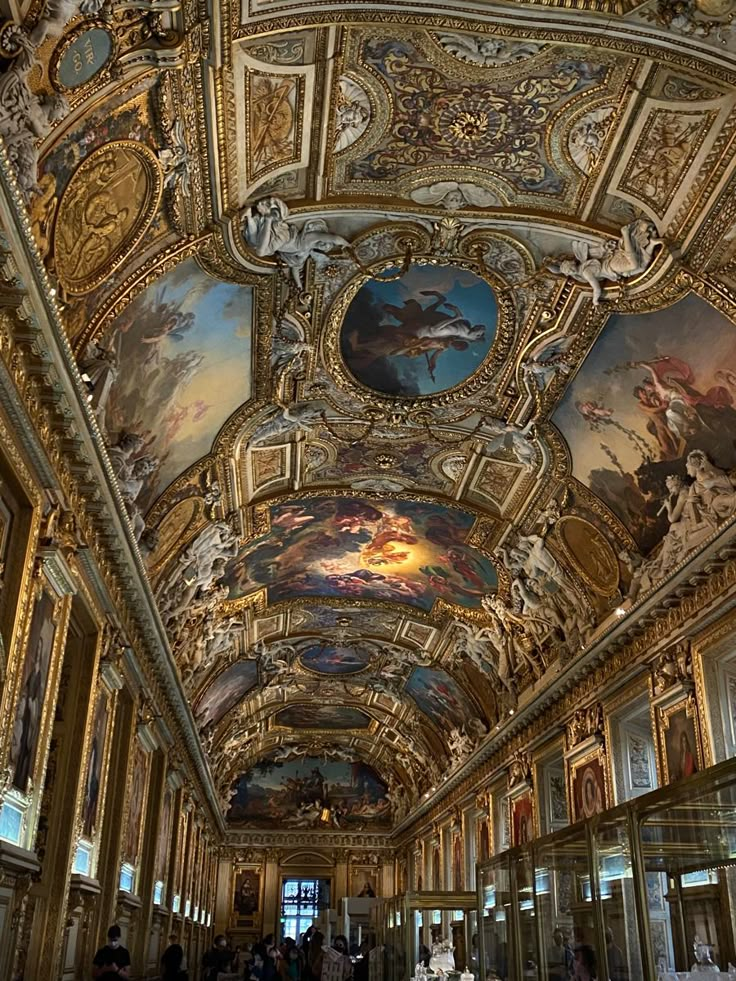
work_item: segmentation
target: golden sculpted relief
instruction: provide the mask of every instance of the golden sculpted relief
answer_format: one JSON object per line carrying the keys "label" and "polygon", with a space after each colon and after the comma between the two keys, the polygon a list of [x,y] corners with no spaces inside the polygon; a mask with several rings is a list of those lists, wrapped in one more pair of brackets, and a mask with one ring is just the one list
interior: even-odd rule
{"label": "golden sculpted relief", "polygon": [[303,79],[290,76],[269,75],[249,70],[246,79],[246,89],[250,110],[248,116],[247,169],[249,182],[264,175],[282,165],[294,162],[298,154],[301,123],[296,121],[296,115],[301,106],[303,95]]}
{"label": "golden sculpted relief", "polygon": [[557,524],[556,529],[563,553],[572,567],[589,588],[605,596],[613,595],[618,587],[620,575],[617,557],[607,539],[591,522],[574,515],[564,515]]}
{"label": "golden sculpted relief", "polygon": [[121,140],[101,146],[83,161],[72,176],[62,198],[56,220],[54,251],[55,264],[62,286],[70,293],[81,294],[92,290],[126,259],[142,238],[158,207],[162,192],[162,174],[156,157],[145,145],[129,140]]}
{"label": "golden sculpted relief", "polygon": [[[332,612],[359,606],[377,621],[409,601],[409,561],[437,594],[452,587],[468,602],[422,607],[417,633],[443,634],[436,666],[421,662],[421,650],[393,686],[446,711],[461,655],[484,683],[502,682],[509,706],[545,668],[562,639],[575,655],[597,628],[592,613],[611,612],[619,585],[620,528],[611,524],[610,536],[579,514],[562,515],[553,533],[537,535],[535,505],[571,467],[543,435],[545,418],[574,376],[613,305],[646,302],[649,265],[671,261],[665,232],[645,221],[643,259],[625,232],[643,219],[603,220],[597,205],[610,192],[612,167],[629,167],[619,182],[660,214],[680,193],[681,175],[696,168],[722,100],[675,113],[637,98],[632,85],[661,78],[631,49],[558,42],[545,31],[538,37],[495,37],[452,23],[452,29],[357,27],[290,41],[274,32],[231,51],[233,102],[213,103],[239,138],[222,150],[222,170],[222,196],[228,216],[248,207],[254,230],[240,258],[274,292],[251,323],[256,406],[227,407],[191,459],[219,463],[222,485],[208,499],[177,500],[174,443],[183,426],[207,417],[217,385],[204,377],[203,356],[226,312],[236,338],[250,327],[243,297],[231,298],[232,269],[202,290],[201,271],[182,262],[178,281],[149,278],[150,299],[133,307],[124,282],[116,299],[116,323],[97,355],[126,397],[115,400],[101,383],[93,394],[97,420],[115,412],[115,431],[137,425],[144,446],[155,430],[162,446],[160,471],[141,494],[139,518],[158,536],[149,553],[149,570],[165,573],[158,596],[170,641],[189,691],[224,667],[259,667],[259,697],[282,684],[281,669],[295,660],[293,631],[263,646],[248,620],[257,601],[262,613],[280,600],[290,616],[322,601]],[[64,189],[51,245],[63,288],[84,304],[98,303],[91,291],[116,269],[125,278],[166,190],[167,200],[184,186],[194,133],[165,151],[177,166],[172,180],[130,125],[84,157]],[[178,381],[164,425],[141,418],[141,388],[129,383],[134,365],[158,384]],[[569,410],[584,449],[613,432],[612,407],[585,400]],[[448,503],[479,518],[474,539],[457,542],[428,520]],[[481,545],[499,561],[495,593],[467,546]],[[485,735],[461,731],[468,718],[456,710],[453,761],[464,758],[465,742]],[[453,652],[444,632],[451,614],[464,619],[468,639]],[[273,511],[269,528],[252,533],[254,499]],[[227,709],[217,735],[208,729],[209,751],[228,739]],[[492,230],[512,208],[538,209],[513,218],[496,237]],[[288,545],[304,567],[277,568]],[[227,471],[238,439],[244,447],[234,480]],[[553,322],[559,331],[544,349],[533,343]],[[375,329],[362,333],[370,300],[376,313]],[[184,585],[173,601],[168,594],[175,571]],[[245,404],[247,383],[241,378],[230,386]],[[374,196],[390,200],[392,223]],[[604,285],[628,279],[631,293]],[[602,317],[591,318],[591,299],[603,306]],[[342,644],[331,667],[349,660]],[[296,170],[305,172],[304,183],[288,182]],[[424,400],[412,417],[409,399]],[[564,210],[567,225],[549,217]],[[217,364],[235,362],[229,349]],[[565,591],[547,585],[564,577]],[[38,204],[53,198],[49,184]]]}

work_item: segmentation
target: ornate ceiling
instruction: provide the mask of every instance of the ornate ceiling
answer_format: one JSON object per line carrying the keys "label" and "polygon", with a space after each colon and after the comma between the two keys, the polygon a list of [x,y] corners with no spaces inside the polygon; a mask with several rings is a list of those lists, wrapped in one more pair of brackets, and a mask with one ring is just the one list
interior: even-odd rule
{"label": "ornate ceiling", "polygon": [[[46,8],[30,2],[1,31],[7,71],[0,79],[0,124],[126,506],[176,664],[225,809],[240,824],[264,821],[248,786],[277,797],[277,775],[299,780],[321,759],[345,799],[333,816],[338,827],[397,822],[558,675],[719,535],[736,510],[736,382],[735,5],[729,0],[426,4],[421,15],[408,5],[251,0],[243,3],[69,0]],[[288,817],[295,827],[319,820],[302,806]]]}

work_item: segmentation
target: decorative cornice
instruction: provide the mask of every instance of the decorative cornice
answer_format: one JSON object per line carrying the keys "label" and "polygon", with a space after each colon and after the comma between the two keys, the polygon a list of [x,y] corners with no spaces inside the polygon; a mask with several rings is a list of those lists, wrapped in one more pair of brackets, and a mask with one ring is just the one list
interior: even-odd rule
{"label": "decorative cornice", "polygon": [[226,833],[224,849],[263,848],[309,846],[317,848],[375,849],[388,850],[393,849],[393,841],[391,833],[360,833],[326,831],[304,831],[274,832],[258,830],[248,831],[237,831],[231,830]]}
{"label": "decorative cornice", "polygon": [[14,427],[45,486],[58,488],[74,516],[86,545],[86,564],[98,570],[92,580],[100,592],[99,605],[120,620],[140,661],[146,688],[167,717],[168,727],[187,748],[186,772],[214,826],[222,833],[224,826],[210,775],[188,705],[179,682],[137,545],[105,450],[102,435],[87,405],[84,388],[53,297],[54,293],[32,237],[30,223],[4,148],[0,148],[0,222],[4,227],[1,271],[6,290],[13,292],[14,304],[5,307],[0,322],[0,399],[11,408]]}

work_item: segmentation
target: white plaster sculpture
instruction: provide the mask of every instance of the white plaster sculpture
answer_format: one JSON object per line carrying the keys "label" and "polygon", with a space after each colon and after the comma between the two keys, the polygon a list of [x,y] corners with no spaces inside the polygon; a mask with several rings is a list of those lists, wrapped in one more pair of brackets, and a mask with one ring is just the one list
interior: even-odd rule
{"label": "white plaster sculpture", "polygon": [[293,662],[297,655],[296,648],[286,640],[280,639],[267,644],[261,639],[254,647],[254,652],[258,658],[261,669],[265,674],[274,674],[278,676],[291,669]]}
{"label": "white plaster sculpture", "polygon": [[325,408],[322,403],[315,401],[311,402],[297,402],[279,410],[275,410],[273,415],[262,423],[251,436],[248,442],[249,447],[258,446],[277,436],[284,437],[293,433],[302,433],[307,436],[323,422]]}
{"label": "white plaster sculpture", "polygon": [[491,438],[487,440],[484,450],[484,455],[492,456],[504,448],[510,450],[521,465],[529,472],[534,472],[537,458],[537,450],[533,441],[534,431],[534,421],[532,420],[523,427],[510,423],[504,423],[499,420],[488,420],[484,427],[491,430]]}
{"label": "white plaster sculpture", "polygon": [[573,334],[572,336],[556,338],[549,342],[531,358],[524,362],[521,367],[522,376],[530,391],[533,395],[538,396],[547,390],[557,375],[568,376],[574,367],[564,356],[570,348],[575,338]]}
{"label": "white plaster sculpture", "polygon": [[103,8],[105,0],[47,0],[41,17],[30,32],[21,26],[12,27],[5,32],[5,42],[8,47],[14,46],[17,53],[0,78],[0,135],[11,162],[15,169],[21,191],[28,200],[33,193],[40,193],[38,182],[39,143],[48,135],[54,123],[62,119],[69,111],[68,103],[62,95],[35,95],[28,83],[28,78],[36,62],[36,50],[46,39],[60,38],[68,22],[79,13],[85,16],[97,16]]}
{"label": "white plaster sculpture", "polygon": [[140,540],[145,528],[145,522],[137,504],[137,500],[145,485],[147,479],[159,467],[159,459],[154,456],[143,456],[136,459],[117,474],[118,482],[121,494],[133,526],[133,531],[136,542]]}
{"label": "white plaster sculpture", "polygon": [[499,655],[498,670],[500,678],[509,691],[516,692],[517,688],[515,679],[524,666],[528,667],[535,679],[541,677],[543,666],[540,662],[540,655],[536,652],[534,640],[527,633],[525,619],[504,602],[498,594],[493,594],[483,598],[482,603],[485,610],[490,614],[495,634],[495,645]]}
{"label": "white plaster sculpture", "polygon": [[337,248],[349,249],[349,242],[341,236],[330,232],[324,220],[317,218],[307,219],[303,225],[297,225],[290,215],[288,205],[278,197],[265,197],[245,211],[244,233],[246,241],[258,257],[279,256],[290,269],[293,280],[298,288],[302,289],[302,271],[308,259],[319,254],[323,255]]}
{"label": "white plaster sculpture", "polygon": [[457,619],[453,624],[461,633],[456,634],[453,652],[455,659],[467,658],[482,672],[486,672],[493,663],[490,653],[493,642],[492,632],[489,627],[466,623]]}
{"label": "white plaster sculpture", "polygon": [[592,627],[588,608],[578,596],[568,575],[547,546],[545,536],[534,534],[518,536],[514,545],[498,547],[496,553],[512,576],[512,596],[515,611],[529,616],[528,625],[530,634],[539,642],[553,631],[557,631],[561,639],[566,643],[570,653],[577,649],[586,641]]}
{"label": "white plaster sculpture", "polygon": [[663,579],[716,531],[720,525],[736,516],[736,476],[714,465],[703,450],[692,450],[685,459],[689,483],[673,473],[666,478],[667,495],[664,499],[659,513],[666,513],[670,526],[657,552],[638,564],[631,562],[632,578],[627,597],[634,602],[642,591],[646,592]]}
{"label": "white plaster sculpture", "polygon": [[532,57],[541,50],[542,45],[530,42],[510,41],[495,37],[449,32],[444,32],[436,36],[442,48],[461,61],[486,67],[512,64]]}
{"label": "white plaster sculpture", "polygon": [[273,374],[277,383],[288,369],[291,375],[305,368],[307,359],[314,349],[314,345],[308,342],[305,330],[302,324],[298,319],[287,312],[281,318],[276,325],[272,347],[271,364]]}
{"label": "white plaster sculpture", "polygon": [[373,478],[364,478],[352,481],[350,485],[353,490],[364,490],[371,491],[375,493],[383,493],[402,492],[405,488],[404,484],[386,477],[377,477]]}
{"label": "white plaster sculpture", "polygon": [[475,747],[474,741],[467,733],[463,727],[456,727],[450,729],[448,737],[448,748],[453,766],[457,765],[466,759],[472,752]]}
{"label": "white plaster sculpture", "polygon": [[574,257],[545,257],[544,264],[551,272],[572,278],[591,287],[594,305],[599,305],[603,297],[603,283],[629,279],[639,275],[646,271],[652,263],[656,247],[664,244],[651,220],[640,218],[623,227],[618,241],[592,245],[587,242],[578,240],[573,242]]}
{"label": "white plaster sculpture", "polygon": [[543,510],[539,514],[538,519],[538,523],[541,529],[541,538],[544,539],[554,527],[562,516],[562,509],[566,504],[569,497],[569,492],[565,491],[563,495],[563,502],[558,501],[555,497],[550,499]]}
{"label": "white plaster sculpture", "polygon": [[19,52],[0,78],[0,133],[8,156],[15,170],[21,192],[28,201],[32,194],[41,192],[38,182],[39,144],[49,133],[54,123],[62,119],[68,112],[68,104],[62,95],[38,96],[33,93],[28,83],[28,78],[35,64],[36,44],[19,28],[14,35],[18,45]]}
{"label": "white plaster sculpture", "polygon": [[575,123],[568,135],[568,149],[573,160],[582,172],[589,174],[593,171],[600,157],[615,109],[613,106],[602,106],[587,113]]}
{"label": "white plaster sculpture", "polygon": [[184,122],[178,118],[168,132],[169,140],[168,145],[158,151],[157,156],[163,172],[163,182],[165,187],[188,194],[190,189],[191,156],[187,146]]}
{"label": "white plaster sculpture", "polygon": [[409,803],[406,792],[402,784],[394,780],[389,783],[388,789],[386,797],[389,802],[393,815],[395,823],[400,823],[407,814],[409,807]]}
{"label": "white plaster sculpture", "polygon": [[715,466],[703,450],[693,450],[688,455],[686,462],[686,471],[693,481],[690,490],[690,500],[701,508],[705,518],[715,526],[733,517],[736,512],[736,478],[733,473],[729,473]]}
{"label": "white plaster sculpture", "polygon": [[557,560],[547,546],[544,537],[531,533],[530,535],[518,535],[513,546],[500,546],[496,549],[496,553],[502,560],[507,569],[514,574],[524,573],[528,576],[539,579],[552,579],[559,582],[564,578],[564,574]]}
{"label": "white plaster sculpture", "polygon": [[334,151],[338,153],[355,143],[366,130],[370,122],[372,113],[370,99],[365,90],[353,79],[348,76],[341,76],[339,80],[339,94],[335,111],[335,138]]}
{"label": "white plaster sculpture", "polygon": [[[209,606],[214,599],[208,594],[218,579],[223,575],[227,561],[237,553],[238,541],[236,533],[227,521],[219,521],[208,524],[181,554],[175,567],[156,592],[162,618],[168,627],[183,615],[185,619],[194,615],[202,615],[205,607]],[[223,591],[227,596],[227,587]]]}
{"label": "white plaster sculpture", "polygon": [[439,206],[449,211],[453,211],[470,206],[484,209],[501,206],[502,202],[495,193],[475,184],[465,182],[461,183],[454,181],[443,181],[414,188],[410,193],[410,198],[420,204],[433,207]]}
{"label": "white plaster sculpture", "polygon": [[42,17],[30,33],[30,38],[34,47],[38,47],[46,38],[57,38],[61,36],[67,23],[78,14],[91,17],[95,17],[99,15],[105,5],[105,0],[47,0]]}
{"label": "white plaster sculpture", "polygon": [[126,472],[131,463],[134,456],[143,448],[145,441],[140,435],[134,433],[120,432],[115,443],[107,447],[107,451],[113,473],[117,477]]}
{"label": "white plaster sculpture", "polygon": [[95,341],[90,341],[86,348],[85,355],[79,365],[83,378],[90,387],[90,396],[89,403],[100,429],[106,433],[106,411],[111,392],[118,375],[118,360],[116,352]]}

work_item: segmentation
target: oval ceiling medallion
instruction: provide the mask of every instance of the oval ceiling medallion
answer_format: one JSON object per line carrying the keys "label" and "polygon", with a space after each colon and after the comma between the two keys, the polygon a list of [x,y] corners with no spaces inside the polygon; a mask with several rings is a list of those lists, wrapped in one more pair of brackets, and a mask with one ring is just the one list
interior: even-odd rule
{"label": "oval ceiling medallion", "polygon": [[321,674],[340,675],[354,674],[365,670],[370,661],[370,654],[365,650],[361,650],[351,646],[325,645],[318,644],[309,647],[302,653],[300,658],[302,666],[308,670]]}
{"label": "oval ceiling medallion", "polygon": [[133,141],[123,140],[104,144],[84,159],[72,176],[61,200],[56,223],[54,244],[55,266],[61,284],[68,293],[79,294],[89,292],[121,265],[140,241],[157,211],[162,192],[162,174],[155,155],[147,146]]}
{"label": "oval ceiling medallion", "polygon": [[368,280],[362,284],[348,305],[340,332],[341,353],[346,367],[355,380],[370,389],[387,395],[410,398],[435,395],[461,385],[477,372],[489,355],[497,331],[498,309],[495,293],[488,283],[469,270],[455,265],[416,264],[398,278]]}
{"label": "oval ceiling medallion", "polygon": [[615,553],[603,534],[589,521],[574,515],[565,515],[557,522],[556,529],[558,537],[568,560],[585,583],[596,592],[605,596],[612,596],[618,587],[619,579],[619,564]]}
{"label": "oval ceiling medallion", "polygon": [[115,51],[115,41],[113,35],[103,27],[94,26],[73,32],[63,38],[52,59],[51,76],[62,88],[73,90],[85,85],[98,75],[110,61]]}

